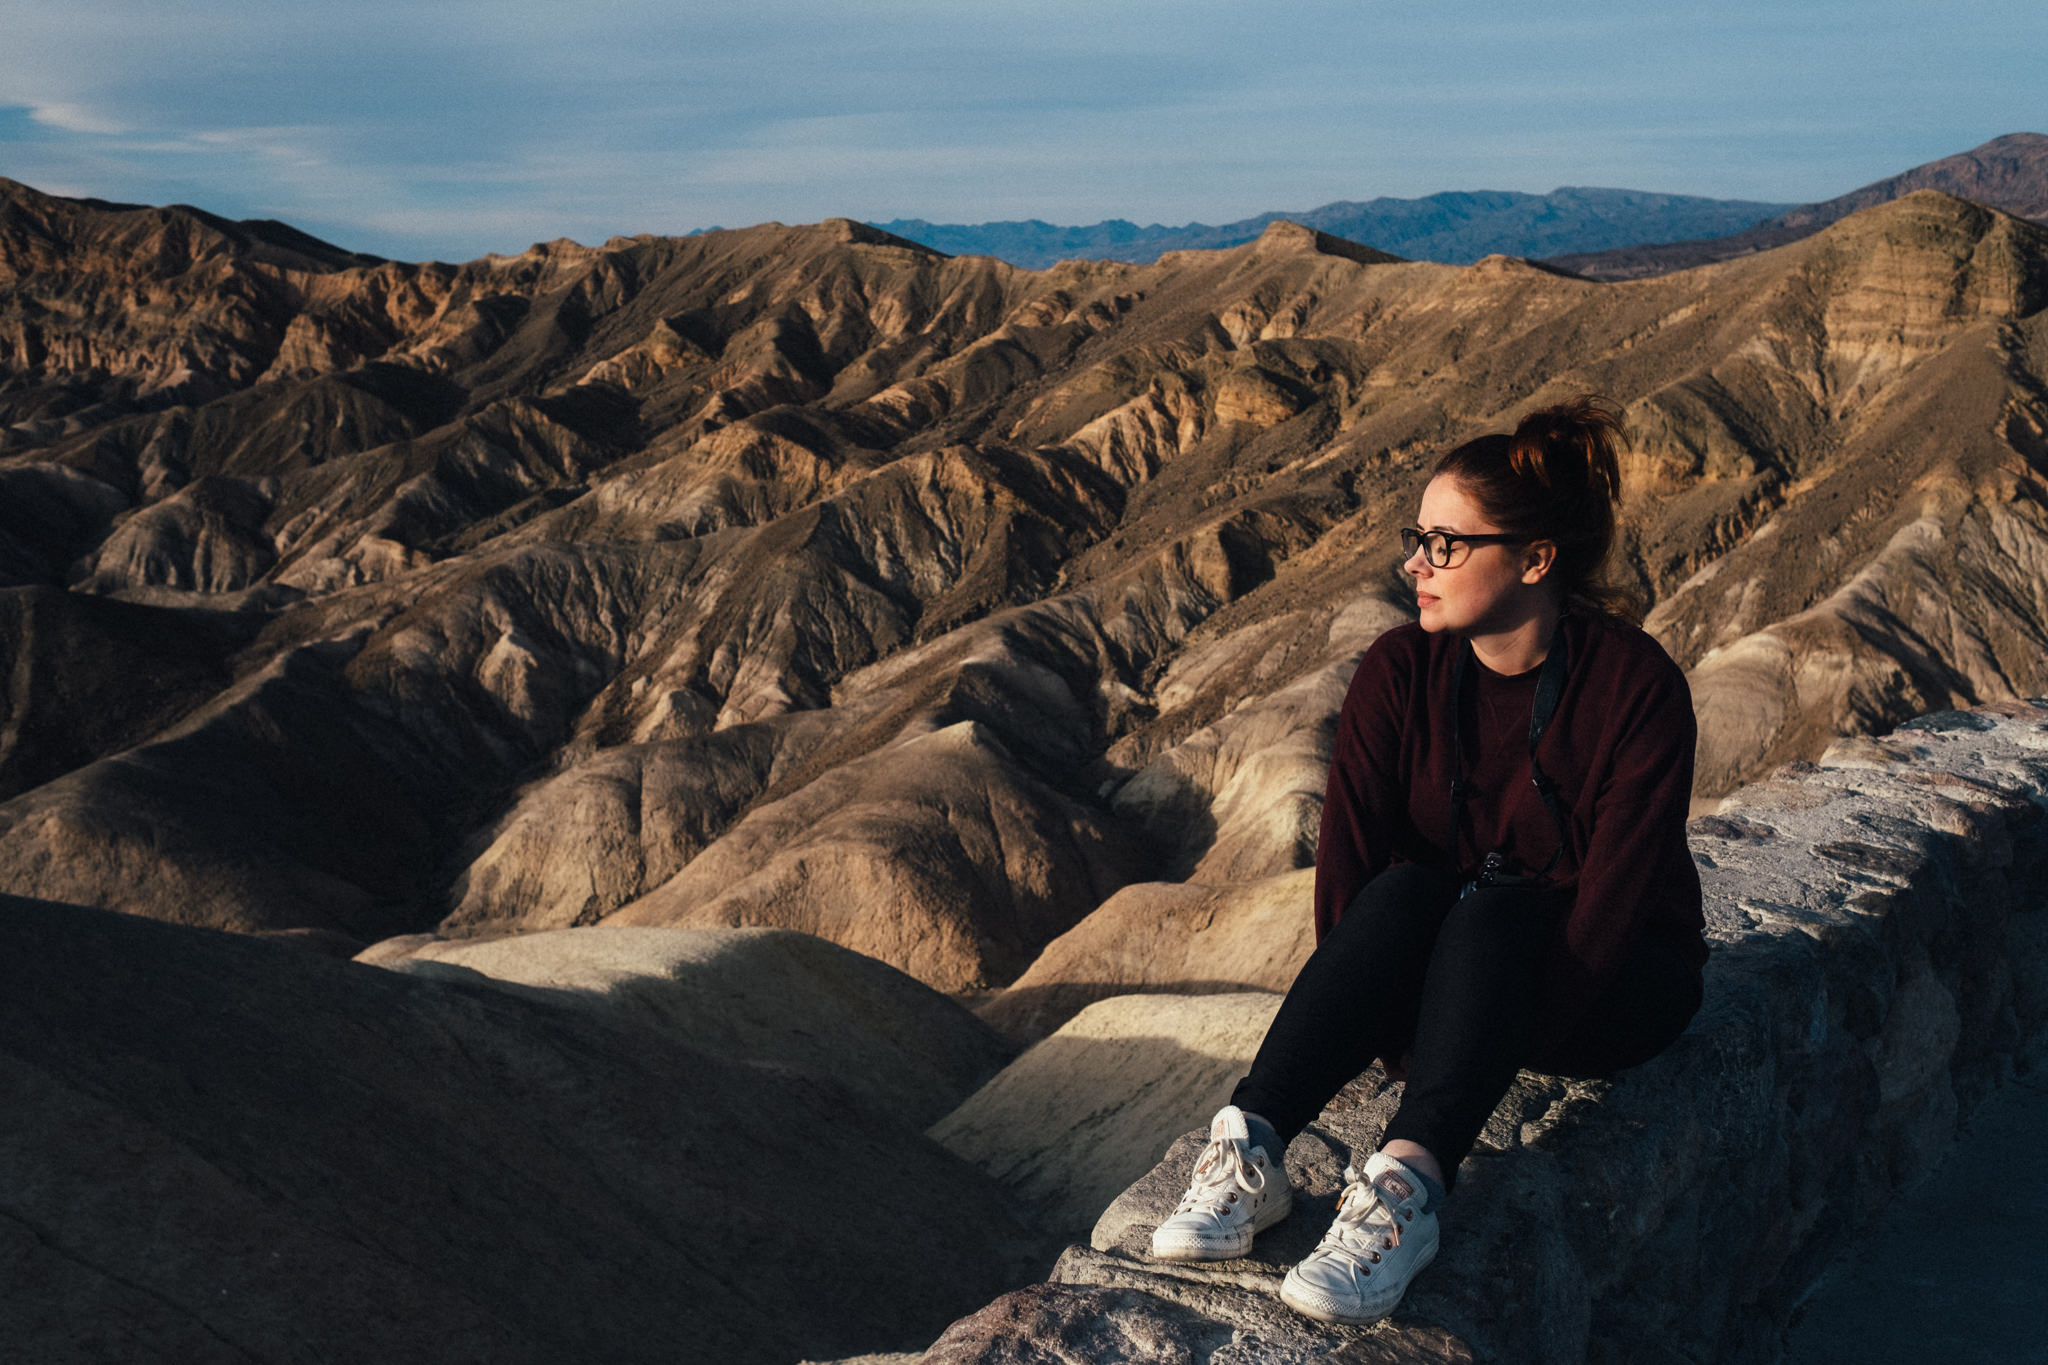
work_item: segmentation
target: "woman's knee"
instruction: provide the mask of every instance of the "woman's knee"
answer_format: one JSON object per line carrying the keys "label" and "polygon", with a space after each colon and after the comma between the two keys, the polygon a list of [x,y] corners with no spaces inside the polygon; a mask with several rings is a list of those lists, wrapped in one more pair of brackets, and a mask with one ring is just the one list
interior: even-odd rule
{"label": "woman's knee", "polygon": [[1450,904],[1456,900],[1457,886],[1455,876],[1447,872],[1414,864],[1397,864],[1384,869],[1355,895],[1339,927],[1357,916],[1365,920],[1427,920],[1432,926]]}
{"label": "woman's knee", "polygon": [[1522,959],[1545,951],[1570,903],[1565,894],[1541,888],[1509,887],[1479,887],[1460,897],[1445,915],[1437,938],[1438,954],[1462,957],[1507,955]]}
{"label": "woman's knee", "polygon": [[1586,1077],[1609,1076],[1645,1063],[1666,1049],[1685,1031],[1702,1003],[1702,983],[1698,970],[1674,947],[1645,938],[1633,945],[1610,986],[1589,1008],[1571,1037],[1560,1046],[1553,1068],[1559,1074]]}
{"label": "woman's knee", "polygon": [[1354,896],[1343,917],[1325,938],[1325,943],[1340,939],[1353,942],[1417,936],[1432,937],[1445,910],[1456,898],[1456,884],[1450,874],[1412,864],[1400,864],[1385,869]]}
{"label": "woman's knee", "polygon": [[1325,935],[1314,956],[1327,963],[1345,962],[1349,971],[1367,967],[1385,968],[1396,962],[1405,963],[1408,970],[1419,972],[1425,964],[1444,911],[1456,897],[1456,885],[1450,875],[1415,865],[1403,864],[1386,869],[1355,896],[1342,919]]}

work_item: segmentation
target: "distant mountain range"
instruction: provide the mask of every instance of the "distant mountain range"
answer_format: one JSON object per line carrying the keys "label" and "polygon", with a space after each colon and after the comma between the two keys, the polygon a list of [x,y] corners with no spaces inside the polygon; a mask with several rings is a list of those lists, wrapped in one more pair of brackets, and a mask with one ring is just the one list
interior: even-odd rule
{"label": "distant mountain range", "polygon": [[939,225],[916,219],[873,224],[893,234],[954,255],[987,255],[1035,270],[1065,259],[1103,259],[1149,264],[1170,250],[1227,248],[1255,241],[1273,221],[1288,220],[1408,258],[1467,264],[1493,253],[1535,258],[1737,233],[1796,206],[1604,188],[1564,187],[1544,195],[1499,191],[1446,192],[1415,199],[1379,198],[1364,202],[1338,201],[1301,213],[1270,212],[1223,225],[1144,226],[1118,219],[1076,228],[1038,221]]}
{"label": "distant mountain range", "polygon": [[943,225],[912,218],[873,224],[895,235],[956,255],[987,255],[1035,270],[1065,259],[1102,259],[1149,264],[1170,250],[1227,248],[1255,240],[1271,222],[1285,219],[1407,258],[1467,265],[1493,253],[1541,260],[1599,279],[1640,278],[1794,242],[1851,213],[1920,189],[1936,189],[2039,221],[2048,221],[2048,135],[2016,132],[1826,201],[1794,205],[1597,188],[1563,187],[1545,195],[1495,191],[1447,192],[1416,199],[1378,198],[1364,202],[1337,201],[1303,213],[1266,213],[1224,225],[1144,226],[1118,219],[1087,226],[1061,226],[1038,221]]}
{"label": "distant mountain range", "polygon": [[1802,239],[1858,211],[1895,200],[1918,190],[1931,189],[1985,204],[2033,221],[2048,223],[2048,135],[2023,132],[2001,136],[1968,151],[1924,164],[1826,201],[1799,206],[1739,232],[1700,240],[1662,241],[1644,235],[1637,244],[1617,249],[1587,248],[1578,253],[1552,256],[1549,263],[1601,280],[1617,280],[1648,277],[1772,249]]}

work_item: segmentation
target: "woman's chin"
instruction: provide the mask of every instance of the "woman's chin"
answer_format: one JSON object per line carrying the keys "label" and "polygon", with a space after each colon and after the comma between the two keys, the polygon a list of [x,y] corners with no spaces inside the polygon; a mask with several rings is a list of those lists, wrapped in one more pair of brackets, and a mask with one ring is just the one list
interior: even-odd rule
{"label": "woman's chin", "polygon": [[1418,624],[1427,632],[1439,632],[1445,628],[1444,620],[1440,602],[1436,598],[1418,602]]}

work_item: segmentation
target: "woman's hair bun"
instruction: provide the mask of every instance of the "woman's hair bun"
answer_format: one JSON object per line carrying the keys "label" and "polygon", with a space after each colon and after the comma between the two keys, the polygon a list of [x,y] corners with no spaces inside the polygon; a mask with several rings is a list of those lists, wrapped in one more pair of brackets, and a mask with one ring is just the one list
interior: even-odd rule
{"label": "woman's hair bun", "polygon": [[1509,462],[1517,473],[1559,493],[1583,488],[1616,503],[1620,497],[1620,452],[1626,435],[1617,406],[1595,395],[1584,395],[1566,402],[1534,411],[1523,419],[1510,439]]}
{"label": "woman's hair bun", "polygon": [[1617,509],[1621,494],[1620,455],[1626,438],[1618,407],[1602,397],[1587,395],[1529,413],[1511,435],[1491,434],[1465,442],[1439,459],[1435,473],[1455,479],[1502,532],[1555,543],[1558,552],[1550,577],[1568,606],[1639,622],[1642,604],[1635,593],[1607,581],[1608,558],[1617,538]]}

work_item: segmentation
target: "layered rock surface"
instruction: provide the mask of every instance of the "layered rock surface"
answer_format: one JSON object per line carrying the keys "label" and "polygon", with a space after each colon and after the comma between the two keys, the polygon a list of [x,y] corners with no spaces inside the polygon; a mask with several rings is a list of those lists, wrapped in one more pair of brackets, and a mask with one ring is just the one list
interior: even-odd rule
{"label": "layered rock surface", "polygon": [[[14,892],[241,930],[482,935],[583,925],[778,926],[822,934],[951,991],[1006,987],[1103,906],[1102,942],[1143,902],[1234,898],[1310,863],[1331,723],[1357,653],[1408,612],[1394,541],[1443,447],[1587,387],[1624,401],[1634,428],[1625,571],[1655,604],[1648,625],[1691,672],[1702,715],[1702,796],[1920,711],[2047,688],[2048,231],[1931,191],[1873,207],[1786,248],[1663,279],[1606,286],[1498,256],[1466,269],[1404,261],[1285,222],[1233,251],[1174,253],[1147,267],[1075,261],[1041,273],[935,253],[853,223],[536,247],[459,266],[365,261],[270,227],[58,199],[10,185],[0,205],[0,612],[8,687],[0,724],[0,885]],[[1292,945],[1250,929],[1255,960],[1183,963],[1217,988],[1277,986]],[[1069,999],[998,1007],[1028,1039],[1137,973],[1121,967]]]}
{"label": "layered rock surface", "polygon": [[1095,1004],[1141,992],[1180,994],[1201,991],[1232,993],[1247,985],[1275,993],[1285,991],[1314,948],[1313,923],[1303,908],[1311,903],[1313,868],[1231,886],[1150,882],[1125,887],[1073,929],[1055,939],[1012,985],[978,1009],[982,1017],[1017,1040],[1037,1040]]}
{"label": "layered rock surface", "polygon": [[1930,1171],[1959,1124],[2048,1021],[2048,702],[1927,715],[1882,740],[1856,739],[1736,793],[1689,830],[1705,889],[1712,948],[1704,1007],[1684,1036],[1661,1057],[1608,1083],[1523,1074],[1492,1117],[1442,1214],[1443,1254],[1411,1287],[1396,1318],[1373,1329],[1327,1328],[1277,1302],[1281,1274],[1313,1246],[1332,1215],[1346,1162],[1376,1149],[1399,1094],[1375,1068],[1346,1089],[1289,1149],[1297,1208],[1241,1261],[1158,1265],[1145,1256],[1151,1230],[1176,1205],[1205,1132],[1187,1133],[1101,1216],[1088,1245],[1070,1248],[1047,1283],[1011,1293],[951,1327],[925,1357],[928,1362],[1090,1362],[1111,1352],[1146,1361],[1777,1360],[1784,1323],[1817,1272],[1893,1191]]}
{"label": "layered rock surface", "polygon": [[933,1140],[990,1174],[1017,1195],[1033,1224],[1064,1241],[1084,1236],[1099,1214],[1184,1129],[1188,1115],[1221,1108],[1253,1058],[1282,997],[1265,991],[1202,996],[1121,996],[1094,1003],[1018,1058],[927,1130]]}

